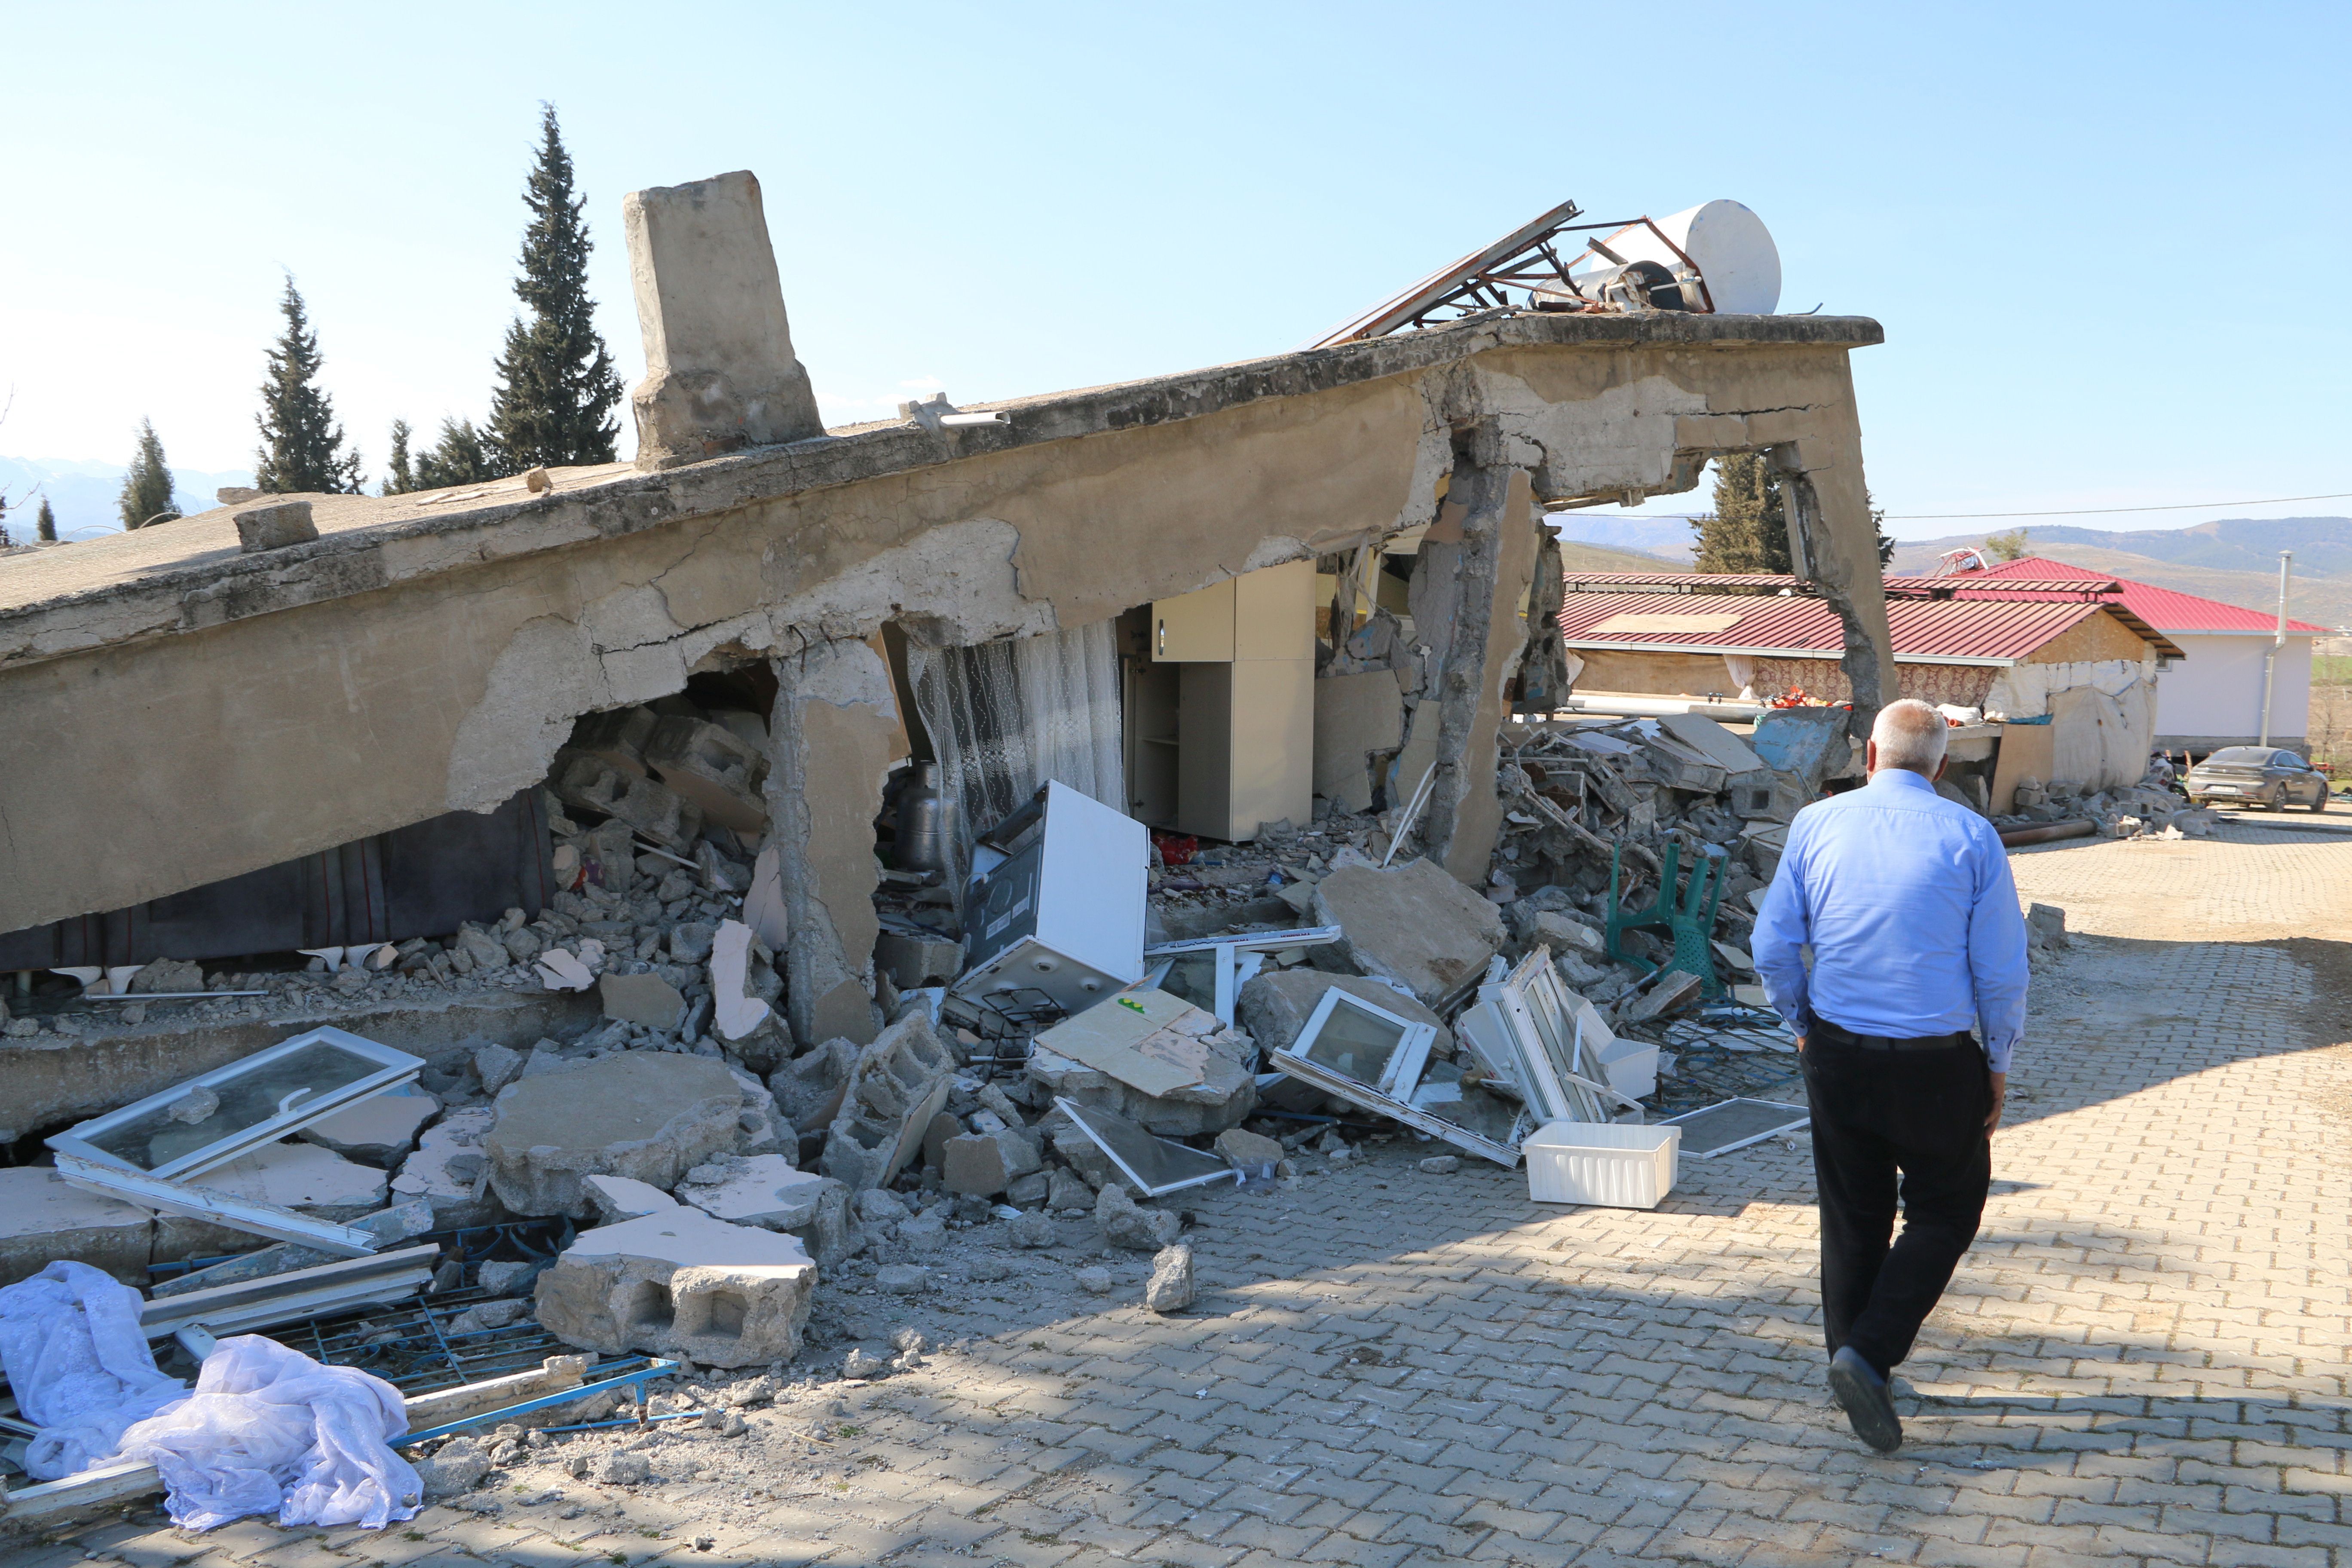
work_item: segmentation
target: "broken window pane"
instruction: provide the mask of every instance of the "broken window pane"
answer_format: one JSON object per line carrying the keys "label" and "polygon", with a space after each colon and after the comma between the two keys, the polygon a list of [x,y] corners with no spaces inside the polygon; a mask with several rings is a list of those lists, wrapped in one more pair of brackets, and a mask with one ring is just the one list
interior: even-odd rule
{"label": "broken window pane", "polygon": [[1087,1107],[1057,1095],[1055,1103],[1147,1196],[1154,1196],[1225,1178],[1238,1179],[1238,1174],[1223,1159],[1155,1136],[1132,1121],[1100,1108]]}
{"label": "broken window pane", "polygon": [[322,1118],[331,1112],[415,1077],[423,1060],[335,1028],[318,1029],[49,1139],[51,1147],[164,1178],[194,1174]]}
{"label": "broken window pane", "polygon": [[1340,1002],[1328,1012],[1319,1029],[1312,1031],[1312,1040],[1300,1054],[1325,1067],[1364,1084],[1381,1086],[1390,1078],[1391,1066],[1411,1026],[1375,1015],[1336,990],[1326,994],[1339,997]]}

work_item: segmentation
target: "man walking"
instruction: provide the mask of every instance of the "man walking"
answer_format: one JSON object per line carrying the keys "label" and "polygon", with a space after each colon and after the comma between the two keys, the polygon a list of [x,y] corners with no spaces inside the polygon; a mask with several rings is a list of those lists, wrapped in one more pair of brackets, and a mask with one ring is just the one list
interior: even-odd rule
{"label": "man walking", "polygon": [[[2011,1053],[2022,1030],[2028,974],[2024,926],[2002,844],[1987,820],[1935,793],[1946,758],[1947,723],[1933,707],[1908,699],[1881,710],[1866,749],[1867,785],[1801,810],[1754,929],[1753,957],[1772,1004],[1795,1031],[1810,1105],[1822,1238],[1822,1290],[1831,1389],[1860,1438],[1882,1453],[1899,1447],[1902,1431],[1887,1384],[1978,1230],[1990,1184],[1990,1137],[2000,1119]],[[1905,1225],[1894,1239],[1898,1194]]]}

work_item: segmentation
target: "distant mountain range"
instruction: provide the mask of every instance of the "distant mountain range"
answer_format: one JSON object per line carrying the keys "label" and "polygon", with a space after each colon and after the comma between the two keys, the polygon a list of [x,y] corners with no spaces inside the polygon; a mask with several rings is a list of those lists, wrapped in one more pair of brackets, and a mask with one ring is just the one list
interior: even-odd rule
{"label": "distant mountain range", "polygon": [[[1613,552],[1633,552],[1688,566],[1694,552],[1694,534],[1687,518],[1619,518],[1571,510],[1552,514],[1550,521],[1563,541],[1603,547]],[[1654,569],[1640,565],[1626,570]],[[1599,566],[1585,566],[1585,570],[1600,570]]]}
{"label": "distant mountain range", "polygon": [[[8,504],[7,527],[19,542],[30,542],[40,497],[47,497],[53,506],[61,539],[120,530],[118,502],[126,467],[94,461],[0,458],[0,493]],[[174,502],[189,515],[215,506],[215,490],[224,486],[251,486],[250,470],[212,472],[173,468]]]}

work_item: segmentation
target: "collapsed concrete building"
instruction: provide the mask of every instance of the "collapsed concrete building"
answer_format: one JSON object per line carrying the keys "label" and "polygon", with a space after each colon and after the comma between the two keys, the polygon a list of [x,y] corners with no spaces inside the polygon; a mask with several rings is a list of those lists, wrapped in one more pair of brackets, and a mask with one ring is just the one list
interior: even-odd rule
{"label": "collapsed concrete building", "polygon": [[[1340,795],[1352,809],[1395,805],[1427,774],[1423,852],[1475,885],[1503,824],[1496,748],[1514,707],[1542,707],[1558,668],[1558,569],[1542,509],[1688,490],[1715,454],[1761,450],[1792,478],[1794,553],[1839,618],[1858,727],[1896,689],[1847,356],[1882,333],[1858,317],[1496,311],[1424,330],[1137,382],[964,408],[915,404],[901,421],[825,431],[793,349],[756,181],[740,174],[629,196],[626,227],[649,377],[636,391],[637,461],[414,495],[285,498],[18,560],[0,582],[0,971],[121,966],[435,936],[514,905],[531,914],[578,875],[549,849],[547,815],[593,717],[678,702],[741,745],[683,737],[677,774],[712,774],[714,812],[672,826],[683,860],[732,798],[761,808],[732,827],[740,858],[773,854],[782,1010],[798,1047],[879,1033],[877,819],[902,764],[957,753],[946,791],[964,839],[1034,785],[1004,737],[1076,726],[1116,802],[1150,823],[1235,839]],[[69,1052],[37,1063],[44,1088],[16,1101],[79,1116],[208,1065]],[[645,773],[611,763],[573,782],[615,817]]]}

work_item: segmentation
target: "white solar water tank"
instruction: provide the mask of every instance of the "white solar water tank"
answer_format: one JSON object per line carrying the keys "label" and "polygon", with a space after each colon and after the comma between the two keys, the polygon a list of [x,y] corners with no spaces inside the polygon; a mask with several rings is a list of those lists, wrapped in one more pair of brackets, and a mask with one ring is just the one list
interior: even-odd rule
{"label": "white solar water tank", "polygon": [[[1657,228],[1696,264],[1716,310],[1718,313],[1769,314],[1777,309],[1782,279],[1777,247],[1761,219],[1741,202],[1716,199],[1656,220]],[[1632,225],[1602,238],[1602,245],[1630,261],[1649,260],[1673,268],[1678,258],[1646,225]],[[1600,266],[1600,258],[1588,253],[1588,259]]]}

